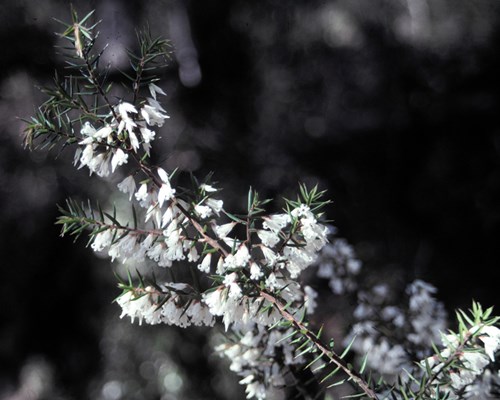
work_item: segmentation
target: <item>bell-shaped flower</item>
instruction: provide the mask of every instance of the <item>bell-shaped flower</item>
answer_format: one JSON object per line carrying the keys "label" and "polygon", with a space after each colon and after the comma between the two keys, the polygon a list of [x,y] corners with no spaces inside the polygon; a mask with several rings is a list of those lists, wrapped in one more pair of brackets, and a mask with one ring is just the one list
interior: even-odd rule
{"label": "bell-shaped flower", "polygon": [[136,153],[139,148],[139,141],[137,137],[137,136],[132,129],[127,129],[129,136],[130,141],[132,148]]}
{"label": "bell-shaped flower", "polygon": [[139,129],[141,133],[144,143],[150,143],[155,137],[155,132],[145,127],[140,127]]}
{"label": "bell-shaped flower", "polygon": [[118,112],[123,120],[127,120],[130,119],[129,115],[127,114],[132,113],[137,114],[137,110],[136,109],[132,104],[126,102],[122,102],[118,104],[117,108]]}
{"label": "bell-shaped flower", "polygon": [[246,266],[251,257],[250,256],[249,251],[246,245],[245,244],[241,244],[234,256],[235,258],[235,264],[238,266],[242,267]]}
{"label": "bell-shaped flower", "polygon": [[129,199],[130,201],[132,197],[136,190],[136,185],[135,180],[132,175],[130,175],[123,180],[117,185],[119,190],[124,193],[129,194]]}
{"label": "bell-shaped flower", "polygon": [[128,154],[125,153],[121,148],[117,148],[114,152],[114,154],[111,161],[112,172],[114,172],[117,166],[123,165],[123,164],[127,163],[128,158]]}
{"label": "bell-shaped flower", "polygon": [[198,268],[201,272],[208,273],[206,274],[210,273],[210,268],[212,255],[213,254],[210,253],[206,254],[202,261],[198,266]]}
{"label": "bell-shaped flower", "polygon": [[232,222],[225,224],[219,226],[214,224],[213,228],[218,238],[222,239],[227,237],[228,233],[229,234],[236,224],[235,222]]}
{"label": "bell-shaped flower", "polygon": [[210,185],[206,184],[201,184],[200,187],[201,190],[208,193],[216,192],[217,190],[217,189]]}
{"label": "bell-shaped flower", "polygon": [[151,95],[156,101],[156,94],[160,94],[166,96],[166,93],[159,87],[155,84],[154,83],[150,83],[148,86]]}
{"label": "bell-shaped flower", "polygon": [[209,207],[204,205],[198,204],[194,207],[195,212],[199,215],[201,219],[205,219],[210,217],[212,214],[212,209]]}
{"label": "bell-shaped flower", "polygon": [[258,280],[263,274],[263,273],[259,266],[256,262],[252,262],[250,266],[250,279],[254,280]]}
{"label": "bell-shaped flower", "polygon": [[170,118],[167,114],[162,113],[163,109],[159,105],[157,102],[152,99],[148,99],[148,102],[154,104],[155,106],[149,104],[145,104],[141,109],[141,114],[144,119],[148,125],[162,127],[165,119]]}
{"label": "bell-shaped flower", "polygon": [[160,168],[159,167],[157,171],[162,183],[162,184],[158,193],[158,201],[161,208],[163,204],[166,201],[170,200],[174,197],[175,193],[175,189],[172,188],[170,182],[168,175],[164,169]]}
{"label": "bell-shaped flower", "polygon": [[495,352],[500,349],[500,329],[494,326],[484,326],[481,331],[487,334],[489,336],[480,336],[480,338],[484,344],[485,352],[490,358],[493,361],[495,361]]}
{"label": "bell-shaped flower", "polygon": [[146,201],[148,197],[148,187],[147,183],[143,183],[135,194],[137,201]]}
{"label": "bell-shaped flower", "polygon": [[264,245],[271,248],[275,246],[279,241],[279,236],[277,232],[273,231],[261,230],[257,230],[257,234],[261,241]]}
{"label": "bell-shaped flower", "polygon": [[97,139],[99,141],[102,139],[106,139],[112,134],[113,130],[109,125],[107,125],[97,131],[93,136],[93,138]]}
{"label": "bell-shaped flower", "polygon": [[276,233],[282,230],[287,224],[291,222],[290,217],[288,214],[274,214],[274,215],[263,217],[264,221],[263,225],[264,229],[267,229],[272,231]]}
{"label": "bell-shaped flower", "polygon": [[234,272],[225,277],[223,282],[225,286],[229,288],[229,297],[232,298],[236,299],[241,297],[242,291],[240,287],[237,282],[238,274]]}
{"label": "bell-shaped flower", "polygon": [[208,205],[218,216],[223,207],[223,200],[219,200],[210,198],[206,200],[207,207]]}
{"label": "bell-shaped flower", "polygon": [[96,132],[96,130],[88,121],[84,123],[80,131],[80,132],[83,136],[92,137],[93,137]]}

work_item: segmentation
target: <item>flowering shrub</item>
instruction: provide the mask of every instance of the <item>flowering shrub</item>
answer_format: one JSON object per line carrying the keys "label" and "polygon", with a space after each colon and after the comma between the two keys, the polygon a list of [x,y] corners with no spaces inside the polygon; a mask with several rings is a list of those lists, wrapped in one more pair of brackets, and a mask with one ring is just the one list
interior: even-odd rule
{"label": "flowering shrub", "polygon": [[[240,376],[248,398],[265,399],[272,393],[290,387],[305,398],[321,398],[328,386],[350,385],[352,393],[372,399],[445,398],[482,398],[493,395],[499,378],[495,355],[500,348],[500,330],[495,326],[499,320],[475,302],[470,314],[458,312],[459,331],[445,333],[446,317],[443,306],[434,299],[435,288],[423,281],[415,281],[406,288],[407,306],[388,304],[387,287],[380,285],[362,290],[358,287],[361,265],[349,243],[333,236],[331,230],[323,221],[324,192],[300,184],[297,200],[285,199],[282,213],[268,214],[265,207],[271,200],[262,200],[254,189],[249,189],[246,213],[237,215],[226,210],[218,188],[208,177],[201,180],[193,178],[189,188],[176,184],[178,173],[150,164],[151,149],[156,137],[155,128],[164,125],[169,117],[161,102],[164,93],[155,74],[169,56],[169,43],[145,33],[140,35],[140,55],[130,54],[135,76],[125,75],[130,82],[130,94],[118,101],[112,101],[113,86],[99,67],[100,53],[94,50],[94,26],[89,25],[92,13],[80,20],[74,12],[72,22],[61,36],[73,45],[68,59],[72,75],[57,80],[54,88],[45,90],[50,97],[27,123],[26,144],[33,148],[61,146],[75,148],[74,165],[102,178],[121,173],[126,175],[116,188],[129,199],[133,219],[123,221],[121,210],[103,210],[100,206],[69,199],[57,222],[62,226],[62,234],[78,236],[88,231],[92,249],[132,267],[147,260],[158,268],[176,271],[169,282],[159,282],[152,275],[132,274],[118,283],[123,293],[116,299],[123,316],[139,323],[210,327],[222,321],[228,341],[217,346],[214,351],[231,360],[230,369]],[[327,280],[334,295],[355,294],[358,305],[353,311],[353,323],[342,351],[338,353],[332,340],[324,339],[322,327],[314,329],[307,319],[317,306],[318,294],[301,280],[301,272],[317,265],[317,277]],[[359,355],[359,361],[353,367],[353,355]]]}

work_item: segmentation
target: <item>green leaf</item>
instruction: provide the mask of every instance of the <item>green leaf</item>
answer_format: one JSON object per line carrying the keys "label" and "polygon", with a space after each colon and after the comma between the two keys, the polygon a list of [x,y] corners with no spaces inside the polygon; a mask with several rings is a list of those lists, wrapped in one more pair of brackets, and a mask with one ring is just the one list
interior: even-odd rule
{"label": "green leaf", "polygon": [[347,355],[351,348],[356,338],[356,336],[354,336],[350,341],[349,343],[342,353],[339,357],[342,359]]}

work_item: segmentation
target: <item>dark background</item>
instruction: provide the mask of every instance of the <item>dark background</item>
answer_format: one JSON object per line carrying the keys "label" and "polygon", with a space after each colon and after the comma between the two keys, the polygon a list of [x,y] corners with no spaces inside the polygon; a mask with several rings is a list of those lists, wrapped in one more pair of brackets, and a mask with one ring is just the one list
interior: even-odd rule
{"label": "dark background", "polygon": [[[119,81],[118,69],[127,70],[124,49],[136,46],[134,30],[149,25],[153,34],[171,38],[177,52],[163,75],[161,85],[168,93],[165,103],[171,118],[160,131],[154,158],[166,168],[192,171],[201,177],[213,170],[229,208],[242,208],[249,184],[268,197],[295,194],[298,182],[318,183],[333,201],[326,211],[343,236],[356,246],[366,274],[379,281],[394,281],[400,285],[419,277],[439,287],[438,296],[449,310],[469,306],[472,297],[487,306],[498,304],[500,217],[500,52],[500,4],[496,0],[264,1],[108,1],[72,2],[81,16],[94,7],[101,24],[100,44],[111,43],[104,57]],[[54,69],[63,70],[64,62],[55,47],[61,26],[53,18],[70,21],[69,3],[62,1],[3,1],[0,11],[0,40],[3,52],[0,63],[0,237],[2,251],[0,290],[0,397],[7,399],[112,399],[239,398],[244,395],[218,361],[211,358],[205,331],[133,326],[118,319],[119,311],[111,302],[119,293],[108,260],[95,257],[85,243],[59,237],[56,203],[62,204],[67,196],[108,198],[114,181],[103,181],[71,167],[72,154],[30,153],[22,147],[23,122],[44,98],[34,86],[50,85]]]}

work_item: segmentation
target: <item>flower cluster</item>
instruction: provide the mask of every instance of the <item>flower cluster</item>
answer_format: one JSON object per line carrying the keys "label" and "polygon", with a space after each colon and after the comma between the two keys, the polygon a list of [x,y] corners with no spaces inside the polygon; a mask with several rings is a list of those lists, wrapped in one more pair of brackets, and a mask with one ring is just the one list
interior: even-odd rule
{"label": "flower cluster", "polygon": [[[441,335],[443,349],[440,353],[421,361],[422,368],[432,374],[440,374],[434,383],[430,386],[429,390],[432,395],[446,395],[448,399],[457,399],[468,398],[483,399],[492,396],[492,388],[495,382],[500,381],[500,376],[495,376],[490,373],[484,374],[486,368],[495,362],[495,356],[500,347],[500,329],[494,326],[481,323],[472,325],[469,329],[460,333],[450,333]],[[447,367],[453,364],[453,368]]]}
{"label": "flower cluster", "polygon": [[152,82],[149,87],[152,97],[146,98],[146,102],[142,104],[139,109],[127,102],[121,102],[113,108],[107,118],[102,121],[103,125],[97,129],[88,121],[84,123],[80,131],[82,138],[79,142],[79,147],[75,153],[74,162],[80,168],[86,166],[90,169],[90,174],[95,173],[101,177],[106,177],[115,171],[117,167],[127,163],[130,151],[137,153],[140,147],[149,155],[152,141],[155,137],[155,132],[148,127],[156,126],[161,127],[165,119],[169,117],[156,98],[158,94],[165,95],[164,91]]}
{"label": "flower cluster", "polygon": [[[318,277],[327,279],[334,294],[349,294],[358,290],[356,280],[362,266],[351,246],[339,238],[328,244],[329,227],[322,223],[323,192],[301,185],[297,201],[285,200],[285,207],[281,213],[268,214],[257,193],[250,188],[246,213],[235,215],[228,212],[209,178],[200,183],[193,176],[191,189],[176,184],[176,175],[149,163],[152,142],[156,136],[154,128],[162,126],[168,116],[156,97],[165,94],[150,74],[155,61],[165,55],[165,41],[141,35],[141,55],[132,57],[131,100],[111,103],[108,97],[110,89],[97,67],[100,53],[92,56],[92,29],[84,26],[91,14],[78,22],[76,14],[63,35],[77,49],[71,64],[79,78],[69,77],[48,92],[51,97],[28,123],[26,143],[31,145],[38,140],[50,145],[63,141],[63,147],[77,145],[73,163],[80,168],[86,167],[100,177],[107,177],[117,172],[118,167],[131,162],[135,168],[116,187],[127,196],[132,205],[133,221],[119,221],[116,210],[107,212],[69,200],[57,223],[62,224],[62,234],[80,235],[89,229],[92,249],[131,266],[141,263],[147,267],[151,264],[167,270],[171,282],[159,283],[153,278],[138,276],[139,283],[121,281],[119,286],[123,291],[116,301],[122,309],[121,316],[149,324],[213,326],[219,318],[229,334],[238,338],[216,348],[219,353],[231,359],[231,369],[237,373],[246,387],[247,398],[266,399],[271,389],[288,385],[285,376],[296,367],[319,365],[313,372],[324,370],[324,380],[331,379],[339,370],[368,398],[377,399],[378,395],[367,379],[344,360],[347,350],[340,356],[333,349],[333,341],[325,343],[321,337],[322,327],[314,332],[306,318],[318,306],[317,293],[299,280],[303,271],[314,265],[318,266]],[[499,321],[474,303],[472,318],[459,313],[460,333],[442,334],[447,324],[443,306],[434,298],[436,288],[418,279],[407,287],[405,307],[390,304],[386,284],[358,291],[358,304],[353,313],[355,322],[348,336],[355,352],[368,358],[361,370],[367,365],[384,378],[379,393],[389,393],[392,399],[455,398],[479,398],[490,391],[498,379],[498,368],[493,366],[500,347],[500,329],[494,326]],[[432,347],[441,337],[444,347],[431,357]],[[423,359],[419,370],[411,375],[412,363]],[[93,90],[82,94],[78,88],[84,86]],[[149,95],[142,95],[147,87]]]}
{"label": "flower cluster", "polygon": [[241,377],[240,383],[246,385],[247,399],[254,398],[260,400],[266,399],[270,391],[282,389],[286,385],[285,377],[290,374],[288,368],[293,365],[302,365],[305,359],[299,355],[289,339],[292,329],[281,330],[275,329],[270,331],[260,325],[251,325],[246,327],[245,333],[240,335],[237,341],[225,343],[216,347],[216,351],[230,360],[230,370],[236,373]]}
{"label": "flower cluster", "polygon": [[170,284],[155,288],[149,286],[143,289],[127,288],[124,292],[122,296],[118,297],[116,301],[122,308],[121,318],[128,315],[133,323],[136,318],[141,325],[143,321],[149,324],[154,325],[162,323],[169,325],[174,325],[182,327],[186,327],[191,325],[200,326],[204,325],[209,326],[213,326],[215,322],[207,307],[200,301],[188,296],[192,291],[187,284]]}
{"label": "flower cluster", "polygon": [[[232,233],[236,225],[246,226],[246,222],[240,220],[221,224],[217,221],[224,214],[223,201],[212,197],[218,190],[205,182],[194,189],[198,196],[190,201],[178,197],[169,175],[161,168],[149,169],[147,180],[137,185],[134,176],[127,176],[117,187],[144,209],[144,226],[140,228],[131,228],[128,223],[120,223],[114,217],[100,222],[94,221],[98,228],[92,237],[91,246],[95,251],[106,251],[112,260],[118,259],[124,262],[143,262],[147,257],[161,267],[171,267],[176,262],[193,263],[202,275],[216,274],[214,288],[197,293],[213,315],[222,317],[227,331],[231,324],[242,325],[252,322],[267,326],[275,324],[281,317],[276,307],[263,297],[262,291],[276,294],[285,303],[296,304],[290,310],[295,313],[304,303],[311,313],[314,306],[315,293],[312,288],[307,288],[307,294],[296,280],[298,274],[316,261],[318,252],[327,242],[328,228],[320,223],[308,204],[298,203],[286,213],[255,217],[253,229],[242,239]],[[139,307],[132,313],[135,317],[144,309]],[[152,323],[150,318],[143,317],[144,321]]]}
{"label": "flower cluster", "polygon": [[359,291],[358,296],[358,304],[354,312],[354,316],[357,322],[353,326],[348,338],[355,338],[352,349],[361,356],[369,354],[367,362],[375,370],[389,378],[394,378],[398,376],[402,368],[409,368],[413,362],[430,354],[432,344],[438,341],[441,333],[446,327],[447,318],[443,305],[432,296],[436,291],[434,286],[417,279],[406,288],[407,302],[406,307],[396,306],[388,303],[389,288],[385,285],[378,285],[371,288],[367,291]]}
{"label": "flower cluster", "polygon": [[345,239],[339,238],[334,238],[319,254],[319,258],[315,264],[318,265],[317,277],[324,279],[328,279],[330,288],[333,293],[337,295],[354,292],[357,288],[356,278],[360,272],[362,265],[361,261],[357,258],[353,248]]}
{"label": "flower cluster", "polygon": [[[233,223],[218,225],[214,222],[212,228],[219,239],[234,250],[225,256],[221,255],[217,262],[216,273],[221,276],[222,285],[203,296],[214,315],[223,316],[226,330],[231,323],[245,324],[250,321],[263,325],[272,325],[279,320],[280,314],[271,304],[255,291],[256,287],[272,293],[277,293],[285,303],[304,303],[305,292],[294,278],[316,260],[317,253],[326,243],[327,228],[319,223],[307,205],[303,204],[287,213],[270,215],[262,217],[262,228],[254,230],[260,242],[249,249],[245,243],[233,237],[228,236],[235,224]],[[200,264],[200,270],[207,271],[213,256],[209,253]]]}

